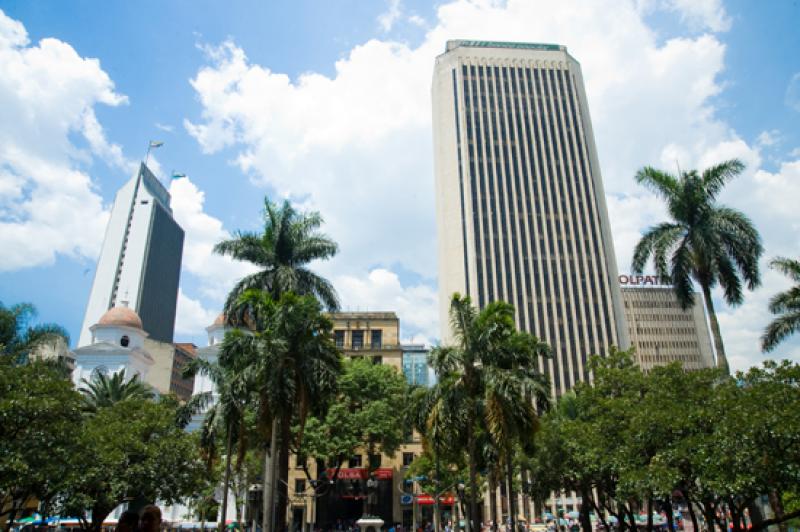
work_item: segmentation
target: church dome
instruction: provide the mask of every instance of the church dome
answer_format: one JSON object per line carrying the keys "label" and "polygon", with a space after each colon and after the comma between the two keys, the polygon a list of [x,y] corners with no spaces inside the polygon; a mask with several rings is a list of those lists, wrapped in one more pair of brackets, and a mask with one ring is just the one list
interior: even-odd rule
{"label": "church dome", "polygon": [[223,327],[226,325],[225,321],[226,321],[224,313],[220,313],[214,321],[211,326],[212,327]]}
{"label": "church dome", "polygon": [[125,306],[119,307],[120,306],[112,308],[105,313],[98,322],[98,325],[109,326],[121,326],[139,329],[143,329],[142,321],[135,311]]}

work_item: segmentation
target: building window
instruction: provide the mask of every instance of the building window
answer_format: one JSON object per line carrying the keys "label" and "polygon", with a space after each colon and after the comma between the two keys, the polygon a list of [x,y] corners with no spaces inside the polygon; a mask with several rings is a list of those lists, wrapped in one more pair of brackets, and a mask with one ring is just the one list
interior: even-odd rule
{"label": "building window", "polygon": [[305,464],[305,459],[303,456],[299,455],[295,455],[295,467],[298,468],[302,468]]}
{"label": "building window", "polygon": [[304,493],[306,488],[304,479],[295,479],[295,493],[299,494]]}
{"label": "building window", "polygon": [[123,347],[128,347],[130,342],[130,340],[128,336],[127,335],[123,335],[120,340],[120,345]]}
{"label": "building window", "polygon": [[362,465],[362,457],[359,453],[358,455],[353,455],[349,460],[349,466],[350,468],[361,467]]}
{"label": "building window", "polygon": [[334,331],[335,343],[336,347],[340,349],[344,347],[344,341],[345,331],[343,330],[336,330]]}
{"label": "building window", "polygon": [[352,349],[359,349],[363,348],[364,344],[364,331],[352,331],[351,336],[352,334]]}
{"label": "building window", "polygon": [[410,452],[403,452],[403,467],[407,467],[410,466],[414,459],[414,453]]}
{"label": "building window", "polygon": [[372,330],[371,333],[371,349],[381,349],[382,345],[382,330]]}
{"label": "building window", "polygon": [[382,364],[382,356],[374,356],[372,359],[373,364],[378,365]]}

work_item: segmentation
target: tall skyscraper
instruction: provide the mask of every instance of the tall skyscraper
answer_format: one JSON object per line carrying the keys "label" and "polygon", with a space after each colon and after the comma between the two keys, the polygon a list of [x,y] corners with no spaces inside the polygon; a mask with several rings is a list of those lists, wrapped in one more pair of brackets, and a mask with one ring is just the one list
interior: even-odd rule
{"label": "tall skyscraper", "polygon": [[432,91],[441,324],[446,328],[450,296],[455,292],[469,295],[480,308],[500,299],[515,305],[517,326],[550,343],[554,357],[541,369],[550,375],[557,396],[588,377],[587,356],[606,353],[610,345],[627,346],[627,336],[603,188],[580,66],[561,45],[456,40],[448,41],[445,53],[436,58]]}
{"label": "tall skyscraper", "polygon": [[151,339],[172,343],[183,246],[184,232],[173,218],[168,191],[145,165],[141,164],[132,178],[117,192],[97,265],[80,335],[79,346],[92,344],[91,327],[112,307],[121,306],[124,300],[140,317],[145,331]]}

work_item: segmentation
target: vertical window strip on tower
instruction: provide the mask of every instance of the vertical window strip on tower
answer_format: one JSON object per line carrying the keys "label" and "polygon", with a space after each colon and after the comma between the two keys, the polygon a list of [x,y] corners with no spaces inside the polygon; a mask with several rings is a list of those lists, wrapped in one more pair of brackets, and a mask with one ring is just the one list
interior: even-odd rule
{"label": "vertical window strip on tower", "polygon": [[454,108],[454,117],[456,129],[457,149],[457,157],[459,184],[460,212],[461,216],[462,241],[464,261],[464,268],[466,295],[470,296],[469,262],[468,259],[469,251],[467,245],[467,218],[465,208],[462,151],[460,121],[458,90],[456,75],[456,69],[452,68],[452,73],[453,96]]}

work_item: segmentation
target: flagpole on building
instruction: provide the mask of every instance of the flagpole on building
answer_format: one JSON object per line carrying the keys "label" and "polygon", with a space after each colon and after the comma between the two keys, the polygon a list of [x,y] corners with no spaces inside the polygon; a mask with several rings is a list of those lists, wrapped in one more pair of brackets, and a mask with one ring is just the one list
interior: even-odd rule
{"label": "flagpole on building", "polygon": [[152,148],[156,148],[161,147],[164,143],[161,141],[156,141],[150,140],[148,146],[145,159],[144,161],[144,165],[147,166],[147,163],[149,159],[149,155]]}

